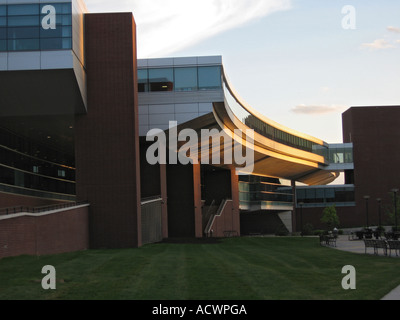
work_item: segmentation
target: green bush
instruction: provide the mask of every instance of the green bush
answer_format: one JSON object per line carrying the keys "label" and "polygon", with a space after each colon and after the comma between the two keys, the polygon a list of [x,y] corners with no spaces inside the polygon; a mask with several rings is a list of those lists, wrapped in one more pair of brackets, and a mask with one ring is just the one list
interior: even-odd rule
{"label": "green bush", "polygon": [[321,235],[325,235],[329,233],[325,230],[315,230],[314,229],[313,234],[317,236]]}
{"label": "green bush", "polygon": [[283,225],[280,226],[276,229],[275,234],[277,236],[286,236],[290,233],[289,232],[285,226]]}
{"label": "green bush", "polygon": [[302,234],[305,235],[313,235],[313,232],[314,228],[312,224],[311,223],[307,223],[303,226],[302,230]]}
{"label": "green bush", "polygon": [[321,222],[327,225],[328,230],[332,230],[334,228],[339,226],[340,222],[336,212],[336,208],[335,205],[331,205],[333,206],[327,207],[323,210],[323,215],[321,219]]}

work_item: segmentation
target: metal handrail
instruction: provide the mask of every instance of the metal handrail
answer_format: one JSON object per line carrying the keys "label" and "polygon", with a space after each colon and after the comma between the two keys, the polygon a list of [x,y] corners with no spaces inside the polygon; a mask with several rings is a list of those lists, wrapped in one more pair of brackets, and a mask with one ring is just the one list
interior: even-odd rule
{"label": "metal handrail", "polygon": [[211,229],[217,216],[221,216],[224,209],[228,201],[233,201],[230,199],[223,199],[220,204],[217,211],[215,213],[211,215],[209,220],[205,229],[205,233],[208,237],[210,235]]}
{"label": "metal handrail", "polygon": [[146,204],[159,201],[163,201],[163,197],[162,199],[161,195],[155,195],[157,196],[153,196],[144,198],[141,199],[141,206],[145,205]]}
{"label": "metal handrail", "polygon": [[21,213],[40,213],[61,209],[78,206],[81,205],[88,204],[88,202],[84,201],[80,201],[82,202],[73,202],[58,204],[51,205],[38,207],[18,206],[5,208],[1,208],[0,211],[0,216],[3,215],[7,215]]}

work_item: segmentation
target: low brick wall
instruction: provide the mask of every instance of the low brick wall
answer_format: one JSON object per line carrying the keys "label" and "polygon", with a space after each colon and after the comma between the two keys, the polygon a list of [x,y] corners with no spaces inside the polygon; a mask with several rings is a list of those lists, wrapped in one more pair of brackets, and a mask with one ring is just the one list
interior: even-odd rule
{"label": "low brick wall", "polygon": [[5,216],[0,216],[0,258],[21,255],[45,255],[85,250],[89,248],[88,205],[84,205],[75,207],[52,211],[39,214],[20,214]]}

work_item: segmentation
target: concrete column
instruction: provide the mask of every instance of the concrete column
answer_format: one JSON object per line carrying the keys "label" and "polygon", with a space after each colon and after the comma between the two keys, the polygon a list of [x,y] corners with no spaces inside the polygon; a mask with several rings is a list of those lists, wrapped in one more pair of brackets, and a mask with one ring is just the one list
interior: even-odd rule
{"label": "concrete column", "polygon": [[232,208],[232,230],[237,231],[240,236],[240,213],[239,206],[240,208],[239,197],[239,178],[237,174],[236,173],[236,169],[234,168],[232,169],[231,170],[231,186]]}
{"label": "concrete column", "polygon": [[297,231],[296,216],[297,216],[296,207],[296,201],[297,203],[296,194],[296,181],[294,180],[291,181],[292,188],[293,202],[292,219],[292,232]]}
{"label": "concrete column", "polygon": [[162,235],[164,239],[168,238],[168,209],[167,184],[167,169],[165,164],[161,164],[160,167],[160,182],[161,198],[163,199],[162,206]]}
{"label": "concrete column", "polygon": [[193,192],[194,200],[194,210],[195,230],[195,234],[196,238],[200,238],[203,237],[202,220],[202,213],[201,190],[201,165],[199,164],[194,164],[193,167],[193,184],[194,194]]}

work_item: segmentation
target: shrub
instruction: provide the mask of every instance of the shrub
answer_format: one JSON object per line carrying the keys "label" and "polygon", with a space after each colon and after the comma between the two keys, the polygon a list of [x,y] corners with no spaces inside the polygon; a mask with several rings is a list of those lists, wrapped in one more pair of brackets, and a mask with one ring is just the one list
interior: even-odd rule
{"label": "shrub", "polygon": [[327,207],[323,210],[323,215],[321,219],[321,222],[326,224],[328,229],[328,230],[332,230],[334,228],[339,226],[339,219],[336,212],[336,208],[334,204],[333,206]]}
{"label": "shrub", "polygon": [[302,230],[302,234],[305,235],[313,235],[313,230],[314,228],[312,224],[308,223],[307,223],[303,226]]}

